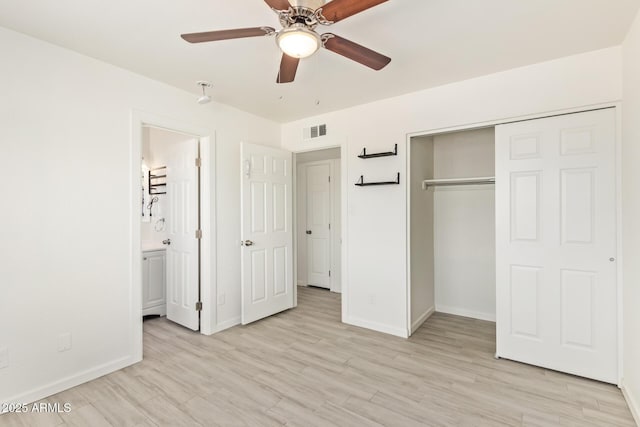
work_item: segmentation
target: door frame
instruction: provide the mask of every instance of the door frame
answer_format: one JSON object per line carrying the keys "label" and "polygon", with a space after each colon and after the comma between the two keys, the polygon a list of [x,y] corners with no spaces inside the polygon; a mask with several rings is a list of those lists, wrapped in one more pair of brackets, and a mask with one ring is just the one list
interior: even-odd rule
{"label": "door frame", "polygon": [[[329,188],[330,188],[330,223],[334,225],[338,215],[341,215],[341,212],[336,212],[335,208],[336,202],[336,193],[335,188],[336,182],[331,180]],[[325,160],[320,160],[301,163],[300,166],[304,166],[304,168],[315,165],[327,164],[330,168],[330,175],[333,180],[335,177],[335,164],[342,159],[329,159]],[[339,239],[334,227],[330,229],[329,237],[330,255],[330,271],[334,271],[335,263],[335,246],[336,240]],[[329,277],[330,286],[329,291],[334,292],[341,290],[335,285],[335,274]],[[296,191],[296,198],[294,198],[296,205],[294,209],[294,213],[297,219],[297,201],[297,192]],[[296,171],[295,180],[297,181],[298,177],[297,172],[298,165],[296,161]],[[308,198],[306,198],[307,205],[305,208],[305,212],[308,207]],[[296,228],[296,239],[297,237],[297,226]],[[308,270],[307,272],[307,280],[308,278]],[[297,246],[296,249],[297,254]]]}
{"label": "door frame", "polygon": [[[333,233],[334,237],[341,239],[341,318],[342,323],[346,319],[348,312],[347,308],[348,302],[348,266],[346,261],[346,257],[348,248],[348,226],[347,205],[348,201],[347,192],[347,142],[323,145],[316,147],[297,150],[291,150],[294,155],[292,172],[293,176],[293,212],[292,214],[294,230],[297,230],[297,208],[298,204],[297,195],[297,163],[294,158],[298,154],[324,150],[334,148],[340,148],[340,215],[341,225],[340,234]],[[298,244],[297,233],[294,233],[293,240],[294,262],[294,307],[297,306],[298,261],[297,252]],[[333,281],[331,290],[333,291]]]}
{"label": "door frame", "polygon": [[166,117],[143,111],[132,109],[131,114],[130,171],[130,234],[131,242],[129,258],[130,266],[130,327],[133,352],[132,357],[136,362],[143,359],[142,292],[141,237],[141,226],[139,209],[140,199],[140,165],[142,153],[143,128],[152,127],[174,132],[199,139],[201,163],[200,174],[200,210],[202,234],[200,256],[200,268],[201,272],[200,291],[202,306],[200,328],[200,334],[210,335],[215,331],[216,321],[216,313],[215,296],[217,292],[215,253],[216,230],[211,225],[215,217],[215,175],[212,169],[215,164],[215,132],[207,128],[196,126]]}
{"label": "door frame", "polygon": [[[447,133],[479,129],[505,124],[522,121],[539,119],[556,116],[609,108],[614,108],[616,116],[615,160],[616,206],[616,255],[617,259],[616,268],[617,305],[618,365],[618,387],[621,383],[623,370],[623,329],[622,325],[623,317],[623,281],[622,274],[623,266],[622,237],[622,173],[621,162],[622,106],[621,102],[609,102],[559,110],[555,110],[520,116],[515,116],[482,122],[464,124],[447,127],[430,129],[406,134],[405,146],[406,150],[406,176],[410,176],[411,137],[430,136]],[[406,189],[407,208],[406,213],[406,266],[407,288],[406,315],[408,337],[415,331],[411,322],[412,315],[411,310],[411,226],[411,186],[407,184]],[[416,324],[415,329],[419,328],[421,324]]]}

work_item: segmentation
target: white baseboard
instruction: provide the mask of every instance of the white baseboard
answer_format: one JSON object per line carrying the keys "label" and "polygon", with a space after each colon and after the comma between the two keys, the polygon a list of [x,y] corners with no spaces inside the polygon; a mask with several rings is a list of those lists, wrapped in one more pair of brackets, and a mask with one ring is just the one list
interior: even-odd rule
{"label": "white baseboard", "polygon": [[298,286],[301,286],[306,287],[307,285],[305,281],[303,280],[298,280],[297,283]]}
{"label": "white baseboard", "polygon": [[217,324],[212,334],[222,331],[237,325],[241,324],[241,318],[239,317],[235,317],[230,319],[223,322]]}
{"label": "white baseboard", "polygon": [[428,309],[415,321],[411,324],[411,334],[412,334],[435,312],[435,307],[432,306],[432,307]]}
{"label": "white baseboard", "polygon": [[477,319],[482,320],[496,322],[496,317],[495,313],[486,313],[473,311],[461,308],[448,306],[436,305],[436,312],[438,312],[455,315]]}
{"label": "white baseboard", "polygon": [[342,319],[344,323],[384,333],[404,338],[408,338],[409,335],[407,330],[386,325],[361,319],[352,316],[348,316]]}
{"label": "white baseboard", "polygon": [[633,417],[637,425],[640,426],[640,400],[638,400],[639,396],[634,396],[626,386],[624,379],[622,378],[620,388],[627,403],[629,407]]}
{"label": "white baseboard", "polygon": [[103,376],[139,362],[141,360],[135,360],[132,356],[128,356],[84,371],[53,382],[48,384],[12,397],[4,398],[0,397],[0,402],[9,403],[32,403],[58,393]]}

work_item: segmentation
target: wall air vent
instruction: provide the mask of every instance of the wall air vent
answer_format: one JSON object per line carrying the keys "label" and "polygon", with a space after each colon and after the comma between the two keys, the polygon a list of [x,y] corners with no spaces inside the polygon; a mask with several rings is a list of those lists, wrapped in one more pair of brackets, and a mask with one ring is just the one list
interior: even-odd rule
{"label": "wall air vent", "polygon": [[327,129],[326,124],[320,124],[322,125],[318,125],[306,128],[303,129],[303,138],[306,139],[311,139],[320,137],[328,135],[327,134]]}

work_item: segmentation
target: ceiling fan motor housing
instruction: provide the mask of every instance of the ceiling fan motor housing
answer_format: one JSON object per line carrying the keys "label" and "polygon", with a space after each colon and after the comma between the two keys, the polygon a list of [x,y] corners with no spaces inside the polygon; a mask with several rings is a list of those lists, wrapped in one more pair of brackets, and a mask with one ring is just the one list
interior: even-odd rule
{"label": "ceiling fan motor housing", "polygon": [[303,24],[313,30],[319,23],[317,18],[316,9],[312,9],[304,6],[292,6],[289,10],[280,12],[279,17],[281,25],[286,28],[296,24]]}

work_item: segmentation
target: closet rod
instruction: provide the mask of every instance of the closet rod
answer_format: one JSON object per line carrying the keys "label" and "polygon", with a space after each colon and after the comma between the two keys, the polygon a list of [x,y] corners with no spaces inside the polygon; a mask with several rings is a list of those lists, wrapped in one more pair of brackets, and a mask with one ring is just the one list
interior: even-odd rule
{"label": "closet rod", "polygon": [[473,178],[463,178],[441,179],[435,179],[425,180],[421,183],[424,190],[425,190],[429,187],[436,186],[446,186],[467,185],[490,184],[495,184],[495,177],[475,177]]}

